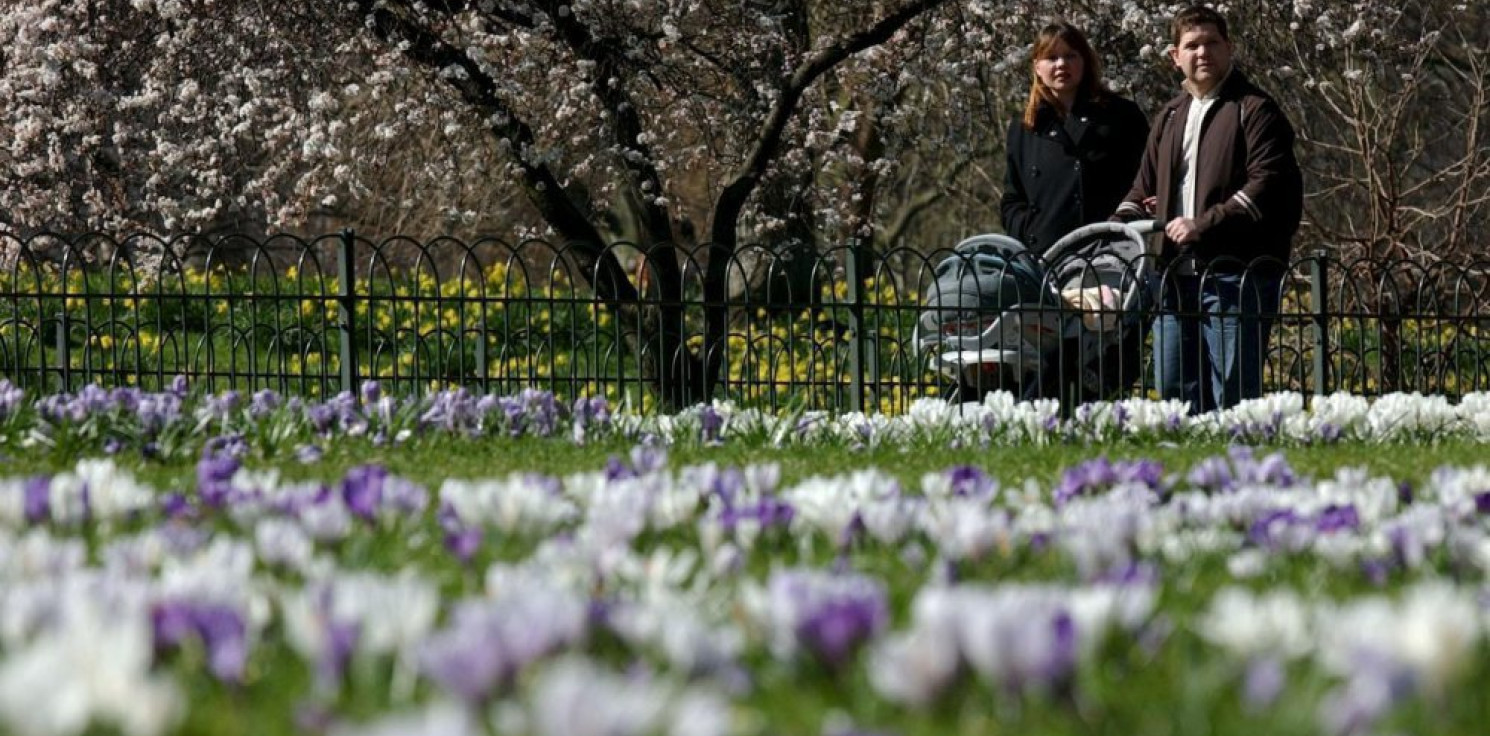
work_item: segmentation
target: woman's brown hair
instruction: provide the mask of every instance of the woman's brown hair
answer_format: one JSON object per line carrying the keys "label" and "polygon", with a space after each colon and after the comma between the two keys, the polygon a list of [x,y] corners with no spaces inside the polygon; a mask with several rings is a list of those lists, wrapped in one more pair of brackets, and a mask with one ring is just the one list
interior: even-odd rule
{"label": "woman's brown hair", "polygon": [[1082,57],[1084,70],[1078,89],[1078,98],[1097,101],[1108,92],[1102,83],[1100,62],[1084,34],[1074,26],[1064,21],[1058,21],[1045,26],[1038,34],[1031,52],[1031,82],[1028,100],[1023,117],[1023,124],[1026,129],[1034,130],[1041,102],[1047,103],[1055,110],[1065,112],[1056,96],[1042,83],[1035,71],[1035,66],[1042,57],[1046,55],[1056,42],[1063,42]]}

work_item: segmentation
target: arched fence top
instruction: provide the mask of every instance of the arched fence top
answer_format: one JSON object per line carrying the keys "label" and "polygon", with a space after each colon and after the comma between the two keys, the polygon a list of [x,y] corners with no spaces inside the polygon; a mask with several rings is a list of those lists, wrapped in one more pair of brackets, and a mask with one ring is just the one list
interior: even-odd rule
{"label": "arched fence top", "polygon": [[[818,406],[870,409],[947,391],[915,337],[915,325],[941,293],[937,269],[966,256],[950,246],[922,249],[901,245],[874,252],[858,241],[809,250],[795,243],[747,243],[734,248],[619,242],[600,244],[542,240],[375,237],[346,231],[308,237],[176,236],[0,232],[0,373],[22,384],[75,387],[82,382],[161,382],[179,372],[226,385],[331,391],[376,379],[413,392],[458,382],[490,387],[542,384],[578,395],[615,392],[643,400],[661,395],[659,374],[689,377],[684,358],[719,367],[718,394],[747,401],[767,396]],[[1455,394],[1490,389],[1490,330],[1479,322],[1490,306],[1490,262],[1459,264],[1357,258],[1342,262],[1323,250],[1280,261],[1213,263],[1160,262],[1148,255],[1123,261],[1127,278],[1156,288],[1222,271],[1268,276],[1267,285],[1283,290],[1270,385],[1309,391],[1423,389]],[[1073,279],[1113,266],[1112,258],[1087,256],[1063,262]],[[1028,256],[1049,291],[1051,263],[1038,253]],[[708,310],[725,310],[725,322],[706,321]],[[1139,376],[1129,391],[1148,390]],[[1026,309],[1067,309],[1043,303]]]}

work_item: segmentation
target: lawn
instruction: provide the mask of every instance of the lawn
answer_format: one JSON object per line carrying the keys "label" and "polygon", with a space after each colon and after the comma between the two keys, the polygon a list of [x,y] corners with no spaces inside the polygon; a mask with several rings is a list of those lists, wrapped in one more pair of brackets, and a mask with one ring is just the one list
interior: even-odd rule
{"label": "lawn", "polygon": [[594,401],[561,408],[541,392],[486,398],[450,392],[411,402],[370,393],[317,403],[279,397],[102,391],[41,398],[0,387],[0,733],[531,733],[535,734],[1478,733],[1490,712],[1476,686],[1490,675],[1485,570],[1490,569],[1490,492],[1479,396],[1454,404],[1422,397],[1300,402],[1281,396],[1222,415],[1191,418],[1149,401],[1060,417],[1052,408],[992,400],[959,413],[923,404],[904,417],[762,416],[721,404],[670,417],[634,417]]}

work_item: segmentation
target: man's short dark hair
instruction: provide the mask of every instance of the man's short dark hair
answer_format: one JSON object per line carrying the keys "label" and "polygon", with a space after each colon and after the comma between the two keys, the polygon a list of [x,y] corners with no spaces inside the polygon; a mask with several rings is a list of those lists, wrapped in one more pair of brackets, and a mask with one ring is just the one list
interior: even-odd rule
{"label": "man's short dark hair", "polygon": [[1173,42],[1178,45],[1181,37],[1184,33],[1201,26],[1208,25],[1214,26],[1223,40],[1230,41],[1227,23],[1223,16],[1207,5],[1193,5],[1179,12],[1172,21],[1172,34]]}

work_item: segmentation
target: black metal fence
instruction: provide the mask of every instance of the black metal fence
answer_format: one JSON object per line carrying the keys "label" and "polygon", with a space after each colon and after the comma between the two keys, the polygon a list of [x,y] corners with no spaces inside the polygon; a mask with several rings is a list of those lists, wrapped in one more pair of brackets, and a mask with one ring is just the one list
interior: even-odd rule
{"label": "black metal fence", "polygon": [[[208,391],[273,389],[308,396],[354,391],[371,379],[398,393],[461,386],[476,392],[510,393],[529,387],[552,390],[564,398],[604,395],[643,411],[707,396],[755,406],[898,412],[918,398],[1005,388],[1030,393],[1055,371],[1096,380],[1113,396],[1151,395],[1153,349],[1146,328],[1152,307],[1024,305],[1029,321],[1053,320],[1058,329],[1014,370],[962,373],[964,386],[936,362],[952,349],[934,340],[918,341],[917,320],[936,291],[936,268],[949,252],[898,248],[875,254],[848,245],[817,254],[748,249],[729,255],[725,286],[706,289],[709,253],[653,249],[647,256],[626,244],[594,249],[540,242],[371,240],[347,232],[311,239],[175,238],[35,235],[26,239],[0,234],[0,376],[42,392],[74,390],[87,383],[158,388],[180,374]],[[1490,388],[1490,337],[1486,333],[1485,268],[1337,260],[1321,250],[1288,263],[1265,363],[1265,389],[1323,393],[1342,390],[1369,395],[1405,390],[1456,396]],[[1086,316],[1086,329],[1119,331],[1137,360],[1111,360],[1101,342],[1070,342],[1059,333]],[[724,332],[709,328],[708,311],[726,315]],[[968,318],[981,329],[995,315],[981,312]],[[682,393],[666,384],[680,379],[693,385]]]}

